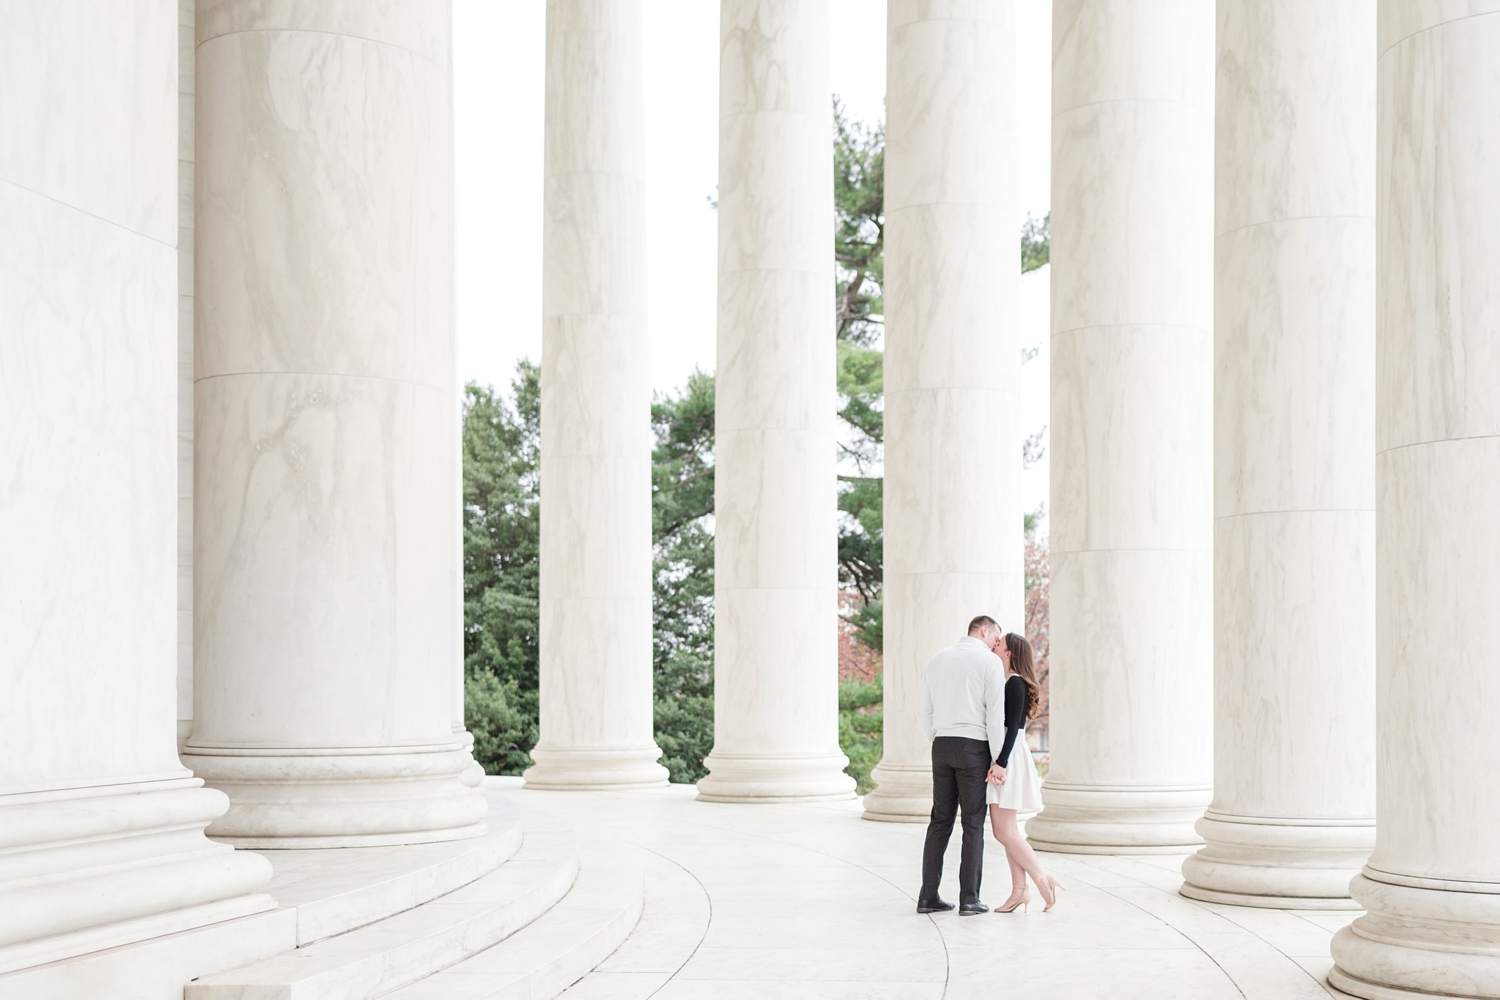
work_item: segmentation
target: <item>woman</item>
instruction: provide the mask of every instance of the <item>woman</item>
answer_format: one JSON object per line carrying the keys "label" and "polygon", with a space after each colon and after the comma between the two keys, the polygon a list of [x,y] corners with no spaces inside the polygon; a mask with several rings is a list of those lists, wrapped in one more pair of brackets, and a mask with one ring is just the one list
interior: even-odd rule
{"label": "woman", "polygon": [[1031,647],[1027,640],[1014,633],[1008,633],[994,651],[1005,663],[1006,678],[1004,687],[1006,735],[1000,755],[991,771],[986,795],[994,836],[1005,848],[1012,879],[1012,891],[1005,904],[995,909],[996,913],[1007,913],[1028,905],[1032,897],[1025,883],[1028,873],[1046,902],[1044,913],[1055,905],[1058,882],[1042,869],[1031,847],[1021,834],[1017,824],[1017,810],[1037,811],[1042,807],[1040,782],[1025,739],[1021,735],[1026,722],[1039,710],[1040,688],[1036,679]]}

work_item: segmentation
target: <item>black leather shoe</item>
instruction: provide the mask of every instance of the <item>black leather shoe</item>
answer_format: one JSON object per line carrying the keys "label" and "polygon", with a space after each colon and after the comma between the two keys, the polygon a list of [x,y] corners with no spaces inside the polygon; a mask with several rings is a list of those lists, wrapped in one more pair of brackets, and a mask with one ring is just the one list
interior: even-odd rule
{"label": "black leather shoe", "polygon": [[960,906],[960,916],[978,915],[989,911],[989,907],[981,902],[977,901],[973,903],[965,903]]}
{"label": "black leather shoe", "polygon": [[917,913],[924,914],[939,912],[950,911],[954,909],[954,904],[949,903],[939,898],[935,898],[928,900],[919,899],[917,905]]}

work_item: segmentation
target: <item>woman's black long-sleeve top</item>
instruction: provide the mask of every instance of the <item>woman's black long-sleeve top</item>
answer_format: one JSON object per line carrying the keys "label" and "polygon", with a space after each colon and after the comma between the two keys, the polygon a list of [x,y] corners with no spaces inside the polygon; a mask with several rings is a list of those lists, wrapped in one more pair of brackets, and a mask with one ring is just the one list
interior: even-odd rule
{"label": "woman's black long-sleeve top", "polygon": [[1024,727],[1029,707],[1030,693],[1026,682],[1018,675],[1014,674],[1006,680],[1004,688],[1005,721],[1006,733],[1001,752],[996,761],[997,765],[1003,768],[1008,767],[1008,761],[1019,731]]}

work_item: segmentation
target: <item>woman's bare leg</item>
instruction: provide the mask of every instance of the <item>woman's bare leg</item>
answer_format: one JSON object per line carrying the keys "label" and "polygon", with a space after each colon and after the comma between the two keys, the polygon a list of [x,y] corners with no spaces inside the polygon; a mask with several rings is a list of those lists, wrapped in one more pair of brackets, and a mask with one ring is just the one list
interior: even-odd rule
{"label": "woman's bare leg", "polygon": [[[1011,889],[1009,897],[999,909],[1003,910],[1013,908],[1020,900],[1025,890],[1026,871],[1019,862],[1014,852],[1007,845],[1006,856],[1011,876]],[[1009,813],[1011,826],[1015,826],[1015,810],[1003,810],[998,805],[990,804],[989,808],[992,830],[997,840],[1004,846],[1006,842],[1002,834],[1004,828],[1003,813]]]}
{"label": "woman's bare leg", "polygon": [[1035,853],[1020,832],[1017,823],[1015,809],[1003,809],[996,805],[991,805],[990,810],[993,830],[997,839],[1004,846],[1012,871],[1018,865],[1032,879],[1044,901],[1050,905],[1053,901],[1053,893]]}

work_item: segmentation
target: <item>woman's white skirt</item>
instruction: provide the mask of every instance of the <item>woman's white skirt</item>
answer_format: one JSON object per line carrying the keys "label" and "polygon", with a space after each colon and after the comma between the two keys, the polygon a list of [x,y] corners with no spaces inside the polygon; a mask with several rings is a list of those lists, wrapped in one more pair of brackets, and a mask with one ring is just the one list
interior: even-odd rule
{"label": "woman's white skirt", "polygon": [[1042,809],[1041,782],[1023,734],[1019,734],[1012,748],[1005,783],[998,785],[986,783],[986,803],[1021,812],[1035,812]]}

